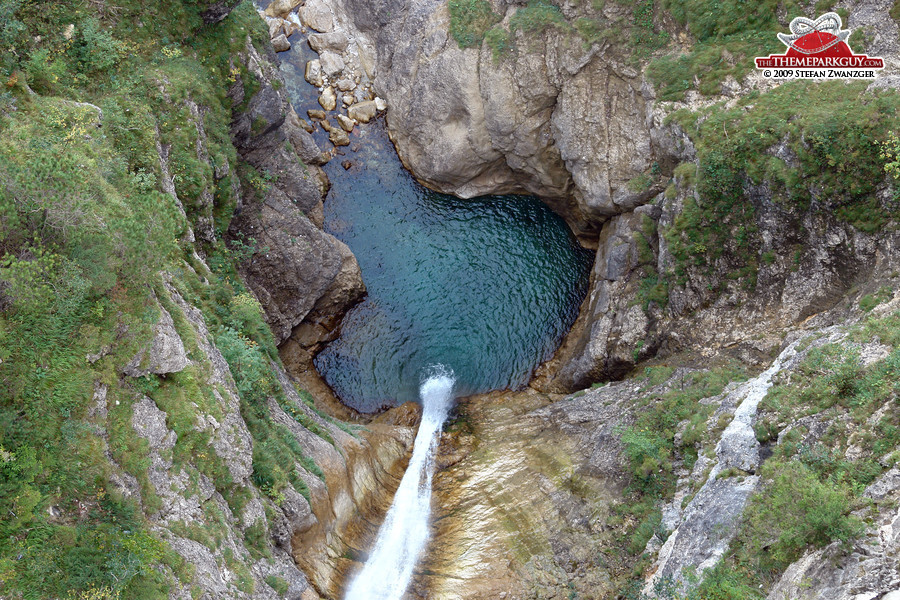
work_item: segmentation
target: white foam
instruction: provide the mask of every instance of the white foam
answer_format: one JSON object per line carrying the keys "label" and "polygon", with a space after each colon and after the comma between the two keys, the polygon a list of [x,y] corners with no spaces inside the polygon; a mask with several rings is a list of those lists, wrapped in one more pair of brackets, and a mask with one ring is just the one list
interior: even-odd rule
{"label": "white foam", "polygon": [[415,441],[412,457],[377,537],[374,547],[362,570],[353,580],[345,596],[345,600],[400,600],[408,587],[415,566],[428,539],[435,451],[437,447],[441,428],[452,404],[454,379],[452,371],[442,367],[433,367],[429,376],[421,385],[419,394],[423,407],[423,415]]}

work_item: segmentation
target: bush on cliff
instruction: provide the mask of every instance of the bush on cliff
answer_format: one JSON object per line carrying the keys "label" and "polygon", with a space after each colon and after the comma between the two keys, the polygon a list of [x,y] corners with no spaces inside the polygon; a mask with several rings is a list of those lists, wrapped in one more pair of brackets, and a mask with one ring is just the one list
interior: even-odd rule
{"label": "bush on cliff", "polygon": [[500,16],[494,12],[489,0],[450,0],[449,5],[450,19],[450,34],[454,38],[461,48],[479,47],[488,29],[500,20]]}

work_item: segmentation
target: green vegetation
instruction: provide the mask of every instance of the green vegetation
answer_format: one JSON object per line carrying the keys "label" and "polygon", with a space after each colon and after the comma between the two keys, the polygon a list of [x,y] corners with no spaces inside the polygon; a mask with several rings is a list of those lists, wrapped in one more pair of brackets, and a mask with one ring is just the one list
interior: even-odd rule
{"label": "green vegetation", "polygon": [[498,62],[503,58],[513,52],[514,46],[511,35],[503,26],[496,25],[487,31],[484,37],[486,42],[491,49],[494,62]]}
{"label": "green vegetation", "polygon": [[489,0],[449,0],[449,10],[451,19],[450,24],[450,34],[457,42],[461,48],[476,47],[480,45],[487,31],[501,19],[500,15],[494,13]]}
{"label": "green vegetation", "polygon": [[[613,508],[626,526],[618,542],[622,549],[632,555],[640,555],[649,539],[655,534],[664,541],[667,533],[661,529],[660,503],[675,491],[674,463],[679,459],[689,468],[693,464],[706,437],[707,422],[713,407],[701,404],[699,400],[720,394],[728,382],[742,379],[746,376],[739,367],[729,364],[707,371],[693,371],[672,384],[672,390],[660,395],[646,396],[637,400],[635,406],[637,417],[632,425],[619,430],[625,455],[630,466],[631,483],[626,490],[626,500]],[[674,371],[671,367],[652,367],[645,369],[646,384],[643,389],[654,387],[668,380]],[[687,420],[679,445],[675,443],[676,429]]]}
{"label": "green vegetation", "polygon": [[[677,169],[677,180],[686,185],[694,178],[702,202],[688,197],[673,226],[664,233],[676,262],[675,283],[684,284],[689,268],[699,268],[709,276],[726,264],[731,270],[727,277],[742,280],[752,289],[759,260],[769,262],[773,257],[760,255],[754,207],[744,194],[744,185],[767,183],[778,201],[787,208],[805,210],[815,205],[812,190],[816,190],[817,210],[825,210],[862,231],[873,232],[884,228],[897,213],[897,206],[883,206],[875,193],[885,167],[879,152],[889,140],[887,132],[898,128],[899,95],[894,92],[865,93],[866,84],[834,82],[788,82],[763,95],[748,95],[729,111],[717,106],[694,113],[683,109],[671,115],[689,134],[699,150],[695,176],[682,164]],[[767,150],[777,144],[785,145],[796,156],[799,166],[795,169]]]}
{"label": "green vegetation", "polygon": [[858,303],[861,310],[868,312],[877,306],[889,300],[893,297],[893,290],[889,287],[883,285],[876,293],[863,296]]}
{"label": "green vegetation", "polygon": [[[799,558],[807,549],[822,547],[835,541],[848,542],[863,531],[863,522],[850,513],[864,507],[869,501],[861,497],[862,492],[889,466],[896,463],[896,450],[900,443],[900,411],[896,410],[898,376],[900,372],[900,312],[878,318],[870,318],[851,333],[851,340],[868,342],[876,339],[894,348],[886,357],[863,367],[858,348],[845,342],[809,346],[801,365],[775,384],[761,403],[756,434],[764,442],[780,439],[772,458],[765,462],[760,471],[764,484],[751,499],[742,527],[725,560],[713,571],[717,577],[724,573],[734,584],[753,589],[768,589],[788,565]],[[794,428],[779,437],[780,429],[806,415],[819,415],[827,427],[825,434],[812,443],[804,441],[804,428]],[[855,446],[854,458],[847,458],[849,445]],[[724,598],[745,597],[737,593]]]}
{"label": "green vegetation", "polygon": [[274,590],[281,596],[285,596],[289,590],[289,586],[288,582],[284,579],[278,576],[270,575],[265,578],[265,582]]}
{"label": "green vegetation", "polygon": [[514,32],[518,30],[532,33],[541,32],[550,27],[565,29],[569,27],[562,13],[559,8],[547,0],[529,0],[525,7],[518,8],[510,20],[510,30]]}
{"label": "green vegetation", "polygon": [[[696,444],[701,441],[710,413],[709,407],[699,404],[701,399],[718,395],[727,383],[745,378],[744,372],[737,365],[728,365],[707,371],[695,371],[684,377],[676,389],[659,396],[645,397],[637,402],[640,412],[634,424],[621,432],[624,451],[631,465],[632,489],[642,495],[662,496],[669,492],[674,484],[672,476],[672,463],[677,453],[696,458]],[[676,427],[684,420],[690,421],[677,448],[674,443]],[[660,367],[659,376],[665,375],[668,369]],[[649,375],[654,378],[654,372],[651,368]]]}
{"label": "green vegetation", "polygon": [[[796,0],[767,0],[750,5],[739,0],[689,0],[685,2],[663,0],[662,5],[677,22],[686,27],[696,42],[689,52],[680,55],[662,57],[649,64],[648,74],[658,88],[660,100],[682,100],[686,91],[693,88],[695,77],[699,82],[698,90],[705,95],[718,94],[726,77],[732,76],[739,81],[755,68],[753,58],[783,51],[784,46],[776,37],[776,32],[787,31],[788,22],[797,15],[818,16],[819,10],[815,8],[816,15],[812,15]],[[785,22],[779,22],[779,15],[784,15]]]}
{"label": "green vegetation", "polygon": [[[150,446],[132,430],[133,405],[147,396],[166,414],[167,426],[178,434],[175,446],[163,456],[187,476],[187,495],[195,492],[202,473],[238,512],[253,494],[233,481],[228,467],[211,446],[211,433],[197,425],[202,414],[221,421],[224,386],[209,386],[210,368],[193,326],[170,296],[160,274],[187,300],[201,309],[209,331],[231,368],[244,416],[254,439],[252,482],[277,502],[287,484],[309,494],[293,466],[297,462],[314,475],[323,476],[286,429],[270,422],[267,399],[284,400],[272,367],[279,357],[259,306],[237,278],[235,264],[253,245],[228,250],[221,239],[237,203],[231,172],[246,173],[229,138],[232,107],[225,91],[240,76],[249,98],[260,85],[236,60],[249,38],[258,45],[268,36],[251,3],[242,3],[222,23],[205,27],[199,14],[208,2],[173,0],[150,5],[132,0],[115,2],[0,0],[0,511],[7,516],[0,523],[0,589],[10,598],[168,598],[170,573],[190,587],[193,570],[146,526],[146,518],[162,507],[148,474]],[[134,379],[121,376],[121,369],[149,339],[161,305],[170,313],[193,364],[178,373]],[[204,522],[172,529],[217,549],[228,522],[216,506],[204,506]],[[262,519],[244,532],[245,542],[256,558],[268,556],[268,527]],[[124,498],[109,478],[119,467],[137,478],[141,502]],[[193,245],[183,239],[188,226],[213,221],[216,237]],[[241,590],[253,590],[253,579],[239,556],[226,557]],[[159,145],[168,151],[167,163],[182,210],[171,195],[163,192]],[[194,258],[195,249],[205,256],[213,271]]]}
{"label": "green vegetation", "polygon": [[633,234],[638,251],[641,277],[636,297],[638,302],[645,311],[649,310],[651,303],[664,309],[668,302],[669,290],[669,284],[657,271],[656,253],[653,247],[654,242],[658,235],[656,221],[646,215],[641,215],[641,230]]}
{"label": "green vegetation", "polygon": [[[790,563],[800,558],[805,550],[824,546],[834,541],[846,542],[860,534],[864,524],[850,513],[854,505],[852,489],[846,482],[839,479],[823,479],[804,464],[793,461],[770,460],[763,465],[760,475],[768,481],[752,498],[746,511],[744,523],[728,557],[713,573],[719,578],[725,577],[729,587],[738,590],[768,588]],[[727,598],[738,598],[744,596],[732,595],[721,596]],[[707,587],[718,582],[715,578]]]}

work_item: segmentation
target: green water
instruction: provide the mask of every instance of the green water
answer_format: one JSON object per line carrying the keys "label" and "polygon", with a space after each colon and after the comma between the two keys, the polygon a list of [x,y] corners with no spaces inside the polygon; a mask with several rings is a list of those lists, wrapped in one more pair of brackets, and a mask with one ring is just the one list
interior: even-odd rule
{"label": "green water", "polygon": [[[369,296],[345,316],[339,338],[327,346],[315,359],[316,367],[343,402],[365,413],[417,399],[420,379],[428,366],[438,363],[454,369],[456,396],[525,385],[538,364],[550,356],[573,323],[587,287],[592,254],[579,246],[564,221],[531,196],[496,196],[465,200],[432,192],[417,184],[400,163],[380,121],[357,128],[350,135],[352,144],[324,167],[333,185],[325,202],[326,230],[348,244],[359,261]],[[305,61],[316,57],[297,33],[291,51],[278,54],[292,104],[300,115],[317,106],[317,91],[302,78]],[[322,148],[331,147],[320,128],[315,135]],[[342,165],[346,160],[353,164],[347,171]]]}
{"label": "green water", "polygon": [[492,196],[466,200],[432,192],[417,184],[402,167],[379,124],[368,125],[348,172],[334,159],[326,169],[333,185],[326,202],[326,230],[348,244],[358,259],[369,296],[345,317],[339,338],[318,355],[314,364],[344,402],[365,413],[418,398],[419,378],[426,367],[438,363],[452,368],[457,378],[455,393],[463,395],[501,388],[517,388],[526,384],[536,366],[551,355],[573,322],[586,289],[592,254],[579,246],[564,222],[533,196]]}

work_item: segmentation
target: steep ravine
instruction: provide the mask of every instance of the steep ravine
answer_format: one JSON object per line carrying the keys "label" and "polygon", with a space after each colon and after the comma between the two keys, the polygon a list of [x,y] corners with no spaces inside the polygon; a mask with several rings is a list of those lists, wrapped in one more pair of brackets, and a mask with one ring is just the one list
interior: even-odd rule
{"label": "steep ravine", "polygon": [[[122,0],[115,3],[2,3],[0,63],[0,251],[0,597],[93,600],[339,598],[366,556],[408,461],[421,409],[411,402],[372,417],[343,406],[313,369],[313,356],[339,334],[341,317],[366,294],[357,261],[346,245],[323,230],[328,182],[321,165],[351,171],[360,128],[383,114],[400,157],[418,180],[461,196],[515,192],[538,193],[596,253],[587,297],[568,339],[525,390],[461,398],[441,436],[434,491],[432,541],[414,575],[409,598],[728,598],[893,600],[899,592],[900,314],[896,179],[885,169],[887,131],[900,130],[895,74],[873,82],[772,84],[734,70],[672,82],[653,76],[649,57],[636,57],[632,28],[590,37],[591,26],[620,23],[649,5],[657,58],[694,48],[719,51],[720,65],[744,60],[694,36],[699,9],[679,17],[656,3],[488,4],[516,48],[495,60],[490,43],[462,50],[449,33],[450,15],[444,1],[276,0],[262,19],[248,2],[176,0],[164,4]],[[890,1],[834,3],[872,52],[897,65],[898,30]],[[299,106],[274,50],[290,47],[312,61],[292,74],[318,83],[310,105]],[[517,14],[536,5],[551,24],[541,29]],[[780,10],[764,24],[784,29],[790,11]]]}
{"label": "steep ravine", "polygon": [[[839,199],[820,198],[816,182],[803,191],[813,202],[790,204],[780,194],[779,182],[743,177],[728,193],[744,204],[713,217],[733,228],[724,234],[703,222],[708,201],[697,174],[709,150],[689,120],[666,118],[680,108],[709,119],[717,100],[728,110],[752,112],[755,94],[778,95],[772,84],[751,75],[741,83],[728,78],[711,98],[690,91],[683,103],[655,103],[658,90],[628,55],[634,48],[608,40],[590,45],[553,26],[537,34],[514,30],[516,53],[497,61],[488,46],[461,50],[448,32],[450,20],[445,2],[387,3],[376,10],[344,0],[310,0],[299,9],[299,23],[316,31],[320,60],[332,53],[386,102],[388,130],[406,167],[426,185],[463,196],[526,191],[540,195],[597,252],[589,293],[576,324],[555,357],[541,368],[529,392],[466,398],[443,443],[444,467],[436,476],[435,539],[414,582],[412,596],[435,598],[613,597],[628,579],[651,578],[644,591],[652,596],[691,568],[738,560],[730,542],[748,534],[738,523],[748,498],[772,493],[770,473],[760,476],[757,442],[729,451],[730,420],[743,399],[737,387],[698,398],[706,434],[682,446],[683,431],[700,426],[685,419],[659,433],[675,446],[659,471],[672,478],[658,526],[627,508],[645,501],[634,495],[637,476],[622,438],[645,406],[661,405],[688,380],[704,379],[708,365],[740,363],[746,377],[764,371],[799,336],[839,341],[864,316],[854,305],[893,286],[898,260],[895,228],[843,216]],[[849,588],[873,598],[896,587],[896,568],[886,566],[897,533],[894,527],[873,555],[881,576],[861,581],[846,573],[823,597],[841,597]],[[881,34],[866,49],[896,64],[897,25],[886,16],[889,6],[869,7],[847,4],[851,28],[876,27]],[[871,457],[871,444],[864,450],[829,447],[855,461],[865,456],[879,464],[875,523],[892,521],[889,496],[896,494],[890,456]],[[806,149],[786,138],[759,151],[801,172]],[[651,375],[560,399],[563,394],[634,374],[634,365],[646,361],[672,375],[660,383]],[[892,92],[891,78],[846,92],[861,104]],[[868,198],[890,215],[893,185],[887,178],[873,186]],[[688,40],[680,26],[657,10],[654,26]],[[493,5],[506,27],[522,6]],[[801,360],[787,358],[773,376],[789,379]],[[762,420],[748,407],[740,439]],[[791,586],[798,565],[781,582],[765,581],[776,593]],[[857,426],[862,437],[881,420],[879,411]],[[586,14],[577,7],[562,6],[562,15],[571,22]],[[268,17],[288,17],[291,7],[286,3],[268,11]],[[340,74],[316,82],[325,97]],[[822,444],[817,435],[804,430],[802,444]],[[632,547],[650,526],[657,528],[637,547]],[[625,9],[610,3],[606,17]],[[776,427],[786,432],[794,426],[782,420]],[[648,563],[638,560],[645,541]],[[839,324],[840,335],[823,330]]]}

